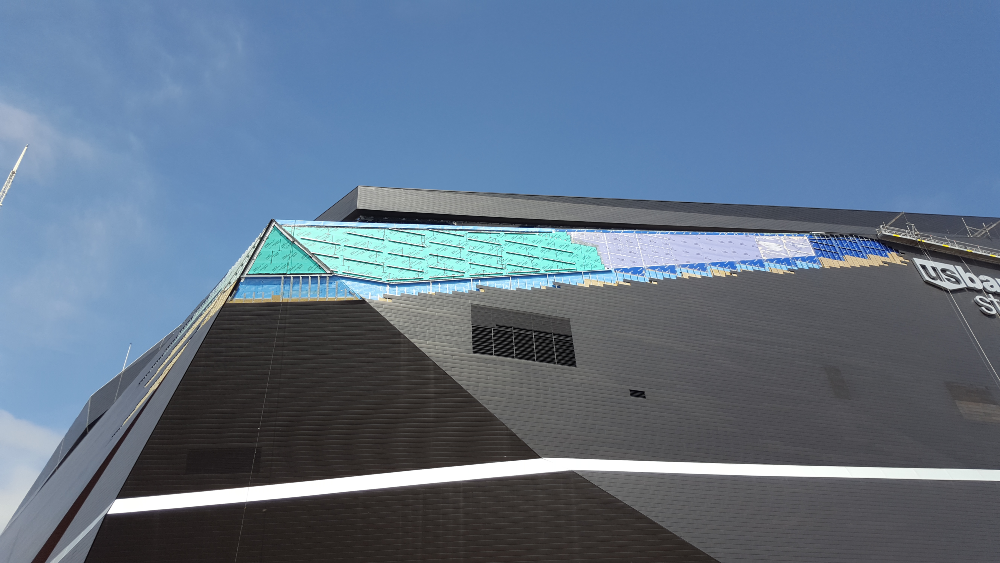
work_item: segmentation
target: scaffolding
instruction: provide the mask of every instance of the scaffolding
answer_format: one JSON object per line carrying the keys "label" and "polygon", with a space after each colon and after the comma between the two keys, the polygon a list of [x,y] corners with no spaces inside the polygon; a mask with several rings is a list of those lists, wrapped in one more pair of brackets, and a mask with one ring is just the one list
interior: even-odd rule
{"label": "scaffolding", "polygon": [[906,229],[895,228],[887,225],[881,225],[876,231],[880,239],[887,240],[899,240],[906,241],[915,246],[935,251],[979,260],[994,263],[1000,263],[1000,250],[957,241],[941,236],[928,234],[919,232],[914,225],[910,224]]}
{"label": "scaffolding", "polygon": [[989,225],[983,224],[983,228],[973,227],[968,225],[963,216],[962,220],[968,234],[969,238],[980,238],[984,237],[992,239],[990,235],[990,230],[999,225],[1000,225],[1000,220],[994,222]]}

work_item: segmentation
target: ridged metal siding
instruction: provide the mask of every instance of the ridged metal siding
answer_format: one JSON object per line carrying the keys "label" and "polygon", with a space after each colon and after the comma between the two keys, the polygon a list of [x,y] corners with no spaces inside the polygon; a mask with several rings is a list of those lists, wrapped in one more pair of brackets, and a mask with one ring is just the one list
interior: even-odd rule
{"label": "ridged metal siding", "polygon": [[87,563],[247,562],[298,563],[336,561],[353,562],[457,562],[480,561],[498,562],[557,561],[707,563],[715,560],[574,473],[409,488],[288,501],[108,517]]}
{"label": "ridged metal siding", "polygon": [[[132,391],[109,410],[0,540],[0,556],[29,561],[73,500],[84,504],[54,548],[56,554],[106,507],[132,469],[120,497],[192,491],[537,457],[564,457],[748,463],[997,469],[1000,463],[996,366],[1000,366],[1000,320],[979,314],[968,292],[946,293],[922,283],[911,266],[891,265],[810,270],[779,276],[759,273],[658,283],[394,297],[371,305],[362,302],[230,303],[203,346],[185,352],[88,498],[79,496],[129,407],[142,399]],[[215,508],[111,516],[62,562],[82,562],[97,534],[89,560],[328,560],[334,552],[346,560],[550,560],[708,560],[705,553],[724,561],[994,561],[997,491],[996,484],[583,473],[507,479]],[[470,217],[489,209],[498,223],[519,221],[523,211],[540,222],[685,225],[697,214],[708,229],[856,231],[852,225],[887,220],[876,212],[645,202],[371,189],[357,191],[354,210],[385,209],[391,214]],[[572,322],[577,367],[471,353],[475,306]],[[957,217],[926,216],[924,230],[952,231]],[[975,273],[1000,274],[994,266],[964,264]]]}
{"label": "ridged metal siding", "polygon": [[[233,304],[224,306],[120,494],[122,498],[340,477],[537,457],[528,447],[364,301]],[[193,472],[189,469],[189,452],[222,451],[226,448],[259,448],[259,468],[239,473]]]}
{"label": "ridged metal siding", "polygon": [[[973,389],[997,389],[996,377],[981,357],[976,338],[995,367],[1000,364],[1000,320],[979,314],[968,291],[951,296],[924,283],[910,264],[799,271],[789,276],[741,272],[740,276],[609,287],[572,287],[514,292],[488,289],[470,294],[404,296],[375,305],[396,326],[542,456],[702,462],[909,467],[1000,468],[1000,425],[965,417],[950,389],[955,383]],[[933,528],[936,502],[951,507],[942,514],[951,519],[945,526],[984,531],[1000,522],[986,507],[1000,503],[1000,488],[980,483],[906,483],[853,481],[728,478],[724,489],[711,490],[719,480],[707,477],[622,476],[602,475],[593,481],[721,561],[884,561],[888,552],[907,553],[907,561],[940,561],[942,552],[956,555],[951,560],[984,561],[995,541],[990,536],[971,533],[933,536],[937,548],[921,550]],[[571,319],[578,367],[574,369],[471,353],[471,306],[495,307]],[[881,524],[870,529],[858,524],[859,509],[842,500],[849,497],[861,502],[874,489]],[[949,497],[974,500],[964,516]],[[982,263],[970,269],[995,276],[1000,272]],[[644,390],[647,399],[631,397],[630,390]],[[784,524],[804,511],[800,525]]]}
{"label": "ridged metal siding", "polygon": [[[365,302],[233,303],[223,308],[137,462],[119,497],[182,492],[537,457],[529,448]],[[575,474],[566,474],[414,488],[310,499],[106,517],[87,561],[328,561],[332,556],[343,561],[530,561],[534,560],[599,561],[713,561],[697,549]],[[228,447],[260,448],[260,470],[228,474],[190,472],[189,451]]]}
{"label": "ridged metal siding", "polygon": [[1000,543],[996,533],[998,493],[996,483],[830,479],[792,479],[710,476],[621,474],[584,472],[585,477],[725,563],[936,562],[991,563],[997,561]]}

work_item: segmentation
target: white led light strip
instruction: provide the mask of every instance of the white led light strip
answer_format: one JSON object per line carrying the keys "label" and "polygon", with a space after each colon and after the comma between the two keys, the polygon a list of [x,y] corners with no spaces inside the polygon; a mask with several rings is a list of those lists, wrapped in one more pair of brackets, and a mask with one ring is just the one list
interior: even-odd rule
{"label": "white led light strip", "polygon": [[1000,470],[966,469],[862,467],[735,464],[556,458],[535,459],[438,468],[281,484],[145,497],[117,499],[107,514],[120,514],[277,500],[404,487],[553,473],[569,471],[585,471],[723,476],[911,480],[1000,482]]}

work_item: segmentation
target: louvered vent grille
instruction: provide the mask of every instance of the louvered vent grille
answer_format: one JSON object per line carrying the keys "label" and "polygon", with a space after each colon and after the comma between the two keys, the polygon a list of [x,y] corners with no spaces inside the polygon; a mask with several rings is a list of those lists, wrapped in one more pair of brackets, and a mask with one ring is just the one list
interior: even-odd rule
{"label": "louvered vent grille", "polygon": [[576,366],[575,351],[568,319],[535,314],[484,307],[473,305],[472,346],[473,352],[477,354],[489,355],[568,366]]}

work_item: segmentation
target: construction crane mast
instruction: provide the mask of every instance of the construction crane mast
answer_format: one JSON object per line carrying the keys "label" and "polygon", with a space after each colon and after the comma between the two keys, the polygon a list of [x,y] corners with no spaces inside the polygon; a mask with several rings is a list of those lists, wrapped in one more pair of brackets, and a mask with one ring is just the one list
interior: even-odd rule
{"label": "construction crane mast", "polygon": [[7,178],[0,193],[0,206],[2,206],[5,197],[11,185],[16,173],[19,166],[28,147],[28,145],[26,145],[16,163],[14,167]]}

